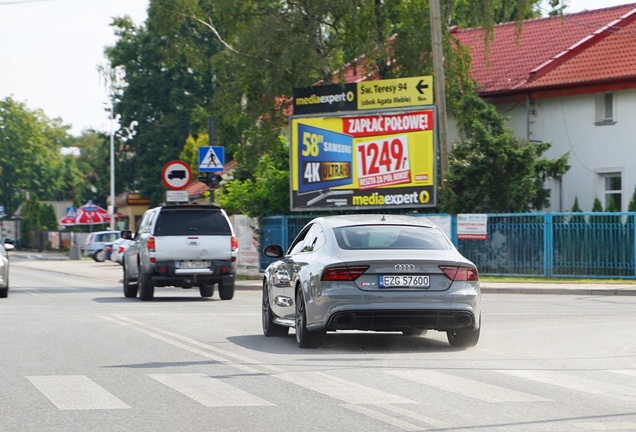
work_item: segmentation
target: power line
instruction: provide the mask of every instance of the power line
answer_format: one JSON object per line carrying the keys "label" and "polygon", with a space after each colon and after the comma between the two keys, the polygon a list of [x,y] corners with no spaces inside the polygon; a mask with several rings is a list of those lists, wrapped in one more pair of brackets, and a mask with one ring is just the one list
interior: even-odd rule
{"label": "power line", "polygon": [[0,1],[0,6],[10,5],[23,4],[38,2],[50,1],[54,1],[52,0],[13,0],[11,1]]}

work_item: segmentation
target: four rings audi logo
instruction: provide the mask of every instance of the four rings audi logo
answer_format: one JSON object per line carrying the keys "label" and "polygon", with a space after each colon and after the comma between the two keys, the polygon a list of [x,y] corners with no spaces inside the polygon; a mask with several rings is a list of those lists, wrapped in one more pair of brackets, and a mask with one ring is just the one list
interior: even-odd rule
{"label": "four rings audi logo", "polygon": [[411,264],[396,264],[394,267],[396,271],[414,271],[415,269],[415,265]]}

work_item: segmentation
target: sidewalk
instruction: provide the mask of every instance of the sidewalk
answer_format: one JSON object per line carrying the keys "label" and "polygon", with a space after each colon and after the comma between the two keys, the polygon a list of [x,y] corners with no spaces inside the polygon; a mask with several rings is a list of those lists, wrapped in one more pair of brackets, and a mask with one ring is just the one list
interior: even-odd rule
{"label": "sidewalk", "polygon": [[[605,282],[600,278],[598,282],[590,283],[573,283],[564,278],[563,282],[501,282],[481,281],[482,294],[561,294],[590,296],[597,295],[609,295],[636,296],[636,282],[612,283]],[[100,279],[119,284],[122,278],[122,269],[120,265],[110,261],[99,263],[89,258],[83,258],[79,260],[70,260],[67,255],[58,253],[14,251],[10,253],[12,266],[44,270]],[[236,289],[243,290],[259,290],[262,284],[260,278],[253,279],[236,279]]]}

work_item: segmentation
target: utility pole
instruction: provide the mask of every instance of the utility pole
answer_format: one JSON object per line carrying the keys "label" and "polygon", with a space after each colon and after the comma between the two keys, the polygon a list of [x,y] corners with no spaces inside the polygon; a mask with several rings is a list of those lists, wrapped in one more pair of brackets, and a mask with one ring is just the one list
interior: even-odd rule
{"label": "utility pole", "polygon": [[448,172],[447,125],[445,84],[444,61],[441,27],[441,17],[439,0],[429,0],[429,6],[430,18],[432,30],[432,54],[433,60],[434,82],[435,101],[438,108],[437,113],[440,160],[440,179],[442,190],[446,190],[446,179]]}
{"label": "utility pole", "polygon": [[116,200],[115,191],[115,170],[114,147],[114,104],[111,100],[110,111],[110,206],[109,210],[110,216],[110,230],[113,231],[115,230],[116,215],[117,213],[115,201]]}
{"label": "utility pole", "polygon": [[[209,114],[208,119],[208,131],[210,151],[211,151],[214,144],[214,133],[213,116]],[[214,191],[215,185],[211,181],[211,173],[207,173],[208,181],[207,183],[209,188],[209,200],[210,204],[214,204],[215,199],[214,196]]]}

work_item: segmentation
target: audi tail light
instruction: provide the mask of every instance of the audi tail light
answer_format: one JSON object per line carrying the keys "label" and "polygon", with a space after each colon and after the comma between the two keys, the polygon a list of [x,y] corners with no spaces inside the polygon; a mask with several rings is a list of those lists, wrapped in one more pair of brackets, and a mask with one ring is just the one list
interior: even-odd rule
{"label": "audi tail light", "polygon": [[440,270],[452,281],[478,281],[479,279],[478,273],[476,268],[471,267],[449,266],[439,266]]}
{"label": "audi tail light", "polygon": [[366,265],[361,266],[346,266],[325,268],[321,277],[321,281],[354,281],[362,275],[369,267],[370,266]]}

